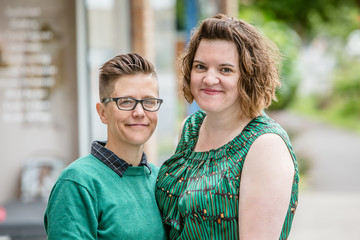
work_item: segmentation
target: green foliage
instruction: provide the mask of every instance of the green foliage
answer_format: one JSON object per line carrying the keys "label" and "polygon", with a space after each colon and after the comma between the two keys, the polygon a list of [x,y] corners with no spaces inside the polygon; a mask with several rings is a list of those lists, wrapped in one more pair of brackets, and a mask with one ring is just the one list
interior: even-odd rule
{"label": "green foliage", "polygon": [[176,0],[175,12],[176,16],[176,29],[179,31],[184,31],[185,29],[186,20],[185,9],[185,0]]}
{"label": "green foliage", "polygon": [[[308,117],[337,126],[343,128],[360,133],[360,116],[354,113],[359,110],[359,101],[341,102],[337,101],[332,98],[324,98],[317,96],[299,97],[292,102],[290,108],[295,111],[308,116]],[[323,102],[332,104],[327,105]]]}
{"label": "green foliage", "polygon": [[327,14],[327,21],[324,21],[319,13],[320,12],[312,11],[309,14],[309,22],[311,26],[311,36],[318,35],[323,35],[327,36],[331,38],[337,38],[344,39],[348,36],[350,32],[360,27],[359,20],[357,20],[359,16],[359,7],[344,4],[339,6],[331,6],[333,7],[328,6],[324,8]]}
{"label": "green foliage", "polygon": [[321,95],[316,95],[305,97],[297,97],[295,101],[291,105],[292,109],[309,116],[313,116],[325,122],[353,130],[360,133],[360,75],[359,73],[360,59],[346,57],[342,57],[341,60],[335,70],[333,77],[334,84],[331,92],[327,95],[319,96]]}
{"label": "green foliage", "polygon": [[334,100],[333,106],[339,108],[338,112],[339,111],[344,117],[357,118],[360,123],[360,75],[359,71],[360,61],[359,59],[346,58],[341,61],[336,70],[334,76],[334,82],[332,96]]}
{"label": "green foliage", "polygon": [[[301,35],[304,39],[306,38],[315,36],[319,31],[324,32],[318,27],[320,26],[324,27],[329,32],[336,35],[345,31],[349,32],[355,29],[354,22],[356,22],[356,12],[359,13],[360,4],[358,0],[279,0],[275,1],[259,0],[254,0],[250,2],[251,7],[257,9],[273,19],[287,23],[290,26]],[[250,5],[244,4],[240,4],[240,10]],[[332,28],[334,24],[343,28]]]}
{"label": "green foliage", "polygon": [[[359,70],[360,60],[351,58],[344,55],[344,44],[347,37],[352,31],[360,28],[360,0],[279,0],[275,1],[259,0],[249,0],[241,2],[239,16],[252,24],[260,26],[269,38],[276,42],[284,56],[281,74],[284,85],[278,92],[279,102],[272,105],[273,109],[283,108],[289,106],[304,114],[341,126],[360,131],[360,74]],[[301,47],[320,35],[327,39],[330,47],[328,49],[329,53],[336,58],[337,65],[333,75],[333,88],[331,93],[314,96],[301,97],[296,95],[297,86],[301,75],[296,67],[296,58]]]}
{"label": "green foliage", "polygon": [[340,56],[336,70],[334,74],[334,91],[340,94],[346,95],[355,96],[360,97],[360,57],[350,57],[344,54]]}

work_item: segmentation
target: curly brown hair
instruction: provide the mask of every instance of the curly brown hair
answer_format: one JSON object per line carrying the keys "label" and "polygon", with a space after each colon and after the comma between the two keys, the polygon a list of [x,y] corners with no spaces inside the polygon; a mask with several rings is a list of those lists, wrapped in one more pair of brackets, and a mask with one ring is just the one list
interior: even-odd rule
{"label": "curly brown hair", "polygon": [[223,14],[219,14],[201,22],[200,26],[194,29],[189,43],[179,60],[179,70],[181,79],[180,86],[183,92],[185,99],[191,104],[194,99],[190,89],[191,73],[194,57],[201,40],[203,39],[214,40],[225,40],[234,42],[238,50],[239,56],[239,60],[240,78],[238,82],[238,86],[239,98],[241,103],[240,108],[245,115],[252,118],[260,115],[262,111],[270,105],[272,100],[276,100],[275,91],[281,84],[279,80],[279,72],[280,54],[276,45],[262,35],[256,28],[245,21],[229,17]]}

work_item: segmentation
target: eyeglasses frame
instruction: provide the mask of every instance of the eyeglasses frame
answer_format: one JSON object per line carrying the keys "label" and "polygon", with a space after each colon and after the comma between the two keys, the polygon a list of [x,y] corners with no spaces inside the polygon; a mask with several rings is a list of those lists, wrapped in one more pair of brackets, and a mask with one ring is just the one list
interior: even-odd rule
{"label": "eyeglasses frame", "polygon": [[[126,111],[131,111],[135,109],[138,103],[140,103],[143,109],[144,110],[150,112],[155,112],[159,110],[162,103],[163,103],[163,99],[155,98],[148,98],[139,100],[131,97],[118,97],[116,98],[106,98],[102,99],[101,103],[107,103],[113,101],[115,102],[119,110]],[[136,102],[132,109],[121,109],[118,104],[118,100],[121,99],[131,99],[135,101]],[[144,107],[143,102],[148,100],[150,99],[155,99],[159,101],[160,102],[158,108],[155,110],[149,110]]]}

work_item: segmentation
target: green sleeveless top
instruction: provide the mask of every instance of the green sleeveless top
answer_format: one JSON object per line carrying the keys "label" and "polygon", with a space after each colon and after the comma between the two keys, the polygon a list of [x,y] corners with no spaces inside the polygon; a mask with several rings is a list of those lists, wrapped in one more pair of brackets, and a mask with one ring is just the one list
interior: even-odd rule
{"label": "green sleeveless top", "polygon": [[287,239],[289,234],[295,211],[297,206],[299,177],[296,159],[287,134],[280,126],[265,114],[253,119],[238,136],[225,145],[217,149],[204,152],[193,152],[197,140],[200,127],[206,115],[204,111],[198,111],[189,117],[185,122],[181,138],[174,155],[163,164],[158,175],[156,190],[156,197],[164,222],[170,226],[170,239],[239,239],[238,226],[239,193],[242,168],[248,152],[253,142],[261,135],[267,133],[275,133],[282,137],[288,147],[294,161],[295,173],[292,188],[291,198],[281,234],[280,239]]}

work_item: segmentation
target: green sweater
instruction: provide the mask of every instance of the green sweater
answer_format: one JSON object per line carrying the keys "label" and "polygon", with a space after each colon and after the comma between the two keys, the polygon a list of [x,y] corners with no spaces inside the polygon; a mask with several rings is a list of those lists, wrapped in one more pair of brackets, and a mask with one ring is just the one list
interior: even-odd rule
{"label": "green sweater", "polygon": [[89,154],[88,156],[81,158],[71,164],[63,171],[52,190],[44,218],[45,227],[49,240],[53,239],[57,240],[76,239],[152,239],[160,240],[166,238],[164,229],[154,195],[155,185],[158,172],[158,168],[151,163],[152,173],[150,174],[149,170],[146,166],[134,167],[129,167],[121,177],[95,157]]}

